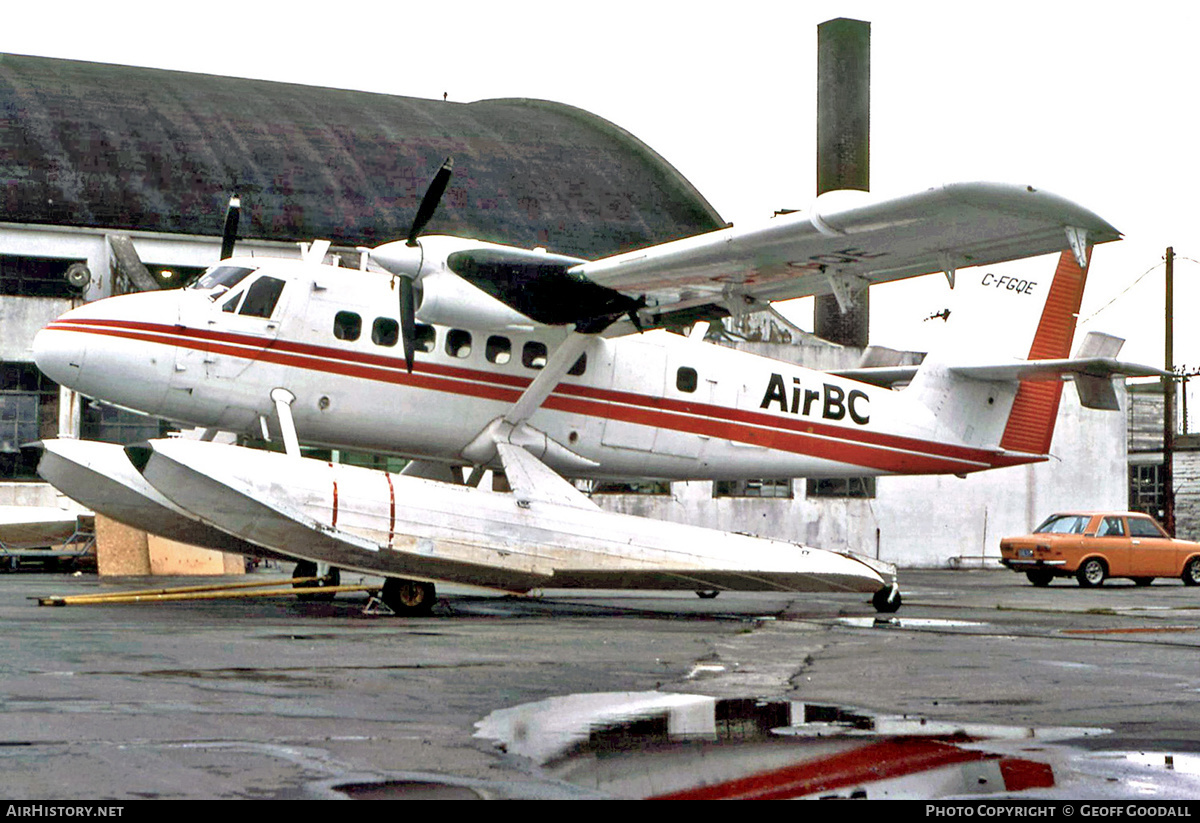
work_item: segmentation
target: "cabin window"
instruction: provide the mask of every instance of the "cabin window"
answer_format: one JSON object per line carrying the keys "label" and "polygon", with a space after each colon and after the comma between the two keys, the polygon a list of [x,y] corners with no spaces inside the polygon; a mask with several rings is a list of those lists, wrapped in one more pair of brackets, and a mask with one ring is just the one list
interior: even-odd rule
{"label": "cabin window", "polygon": [[792,486],[790,479],[746,479],[744,480],[731,480],[715,481],[713,487],[713,497],[743,497],[789,499],[793,497]]}
{"label": "cabin window", "polygon": [[587,362],[587,355],[585,353],[580,356],[572,367],[568,370],[568,374],[574,376],[579,376],[585,373]]}
{"label": "cabin window", "polygon": [[679,391],[688,393],[695,392],[698,385],[698,375],[695,369],[688,367],[680,367],[677,372],[676,382],[676,386]]}
{"label": "cabin window", "polygon": [[506,364],[511,360],[512,346],[511,342],[508,338],[501,336],[493,335],[488,338],[485,349],[485,355],[488,362],[501,365]]}
{"label": "cabin window", "polygon": [[375,344],[386,347],[391,347],[395,346],[399,339],[399,325],[397,321],[391,318],[381,317],[375,320],[372,327],[372,340]]}
{"label": "cabin window", "polygon": [[354,312],[342,311],[336,314],[334,320],[334,335],[338,340],[354,341],[358,339],[361,334],[362,322],[360,316]]}
{"label": "cabin window", "polygon": [[435,350],[436,331],[434,327],[424,324],[416,324],[414,328],[414,348],[416,352],[430,353]]}
{"label": "cabin window", "polygon": [[472,342],[472,336],[468,331],[457,329],[451,329],[447,335],[445,347],[446,353],[455,358],[465,358],[469,356],[471,352]]}
{"label": "cabin window", "polygon": [[540,369],[544,368],[547,362],[547,347],[542,343],[535,341],[530,341],[524,344],[522,355],[522,364],[527,367],[534,369]]}
{"label": "cabin window", "polygon": [[1096,534],[1097,537],[1116,536],[1124,536],[1125,531],[1123,521],[1118,517],[1106,517],[1103,520]]}
{"label": "cabin window", "polygon": [[239,303],[244,295],[244,292],[239,292],[223,303],[221,311],[227,313],[232,313],[236,312]]}
{"label": "cabin window", "polygon": [[251,284],[239,312],[241,315],[265,318],[269,318],[273,312],[285,285],[285,281],[273,277],[263,276]]}
{"label": "cabin window", "polygon": [[875,477],[866,477],[834,478],[811,478],[807,479],[806,493],[807,497],[826,497],[872,499],[876,496],[875,491]]}

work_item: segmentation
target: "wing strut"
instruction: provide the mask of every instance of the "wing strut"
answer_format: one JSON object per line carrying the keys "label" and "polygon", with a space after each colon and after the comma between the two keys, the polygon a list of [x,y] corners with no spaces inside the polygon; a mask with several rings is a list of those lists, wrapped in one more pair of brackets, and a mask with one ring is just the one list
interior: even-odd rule
{"label": "wing strut", "polygon": [[593,336],[572,330],[551,355],[546,365],[505,415],[490,422],[463,451],[463,456],[476,466],[468,483],[476,482],[483,466],[493,461],[497,456],[496,444],[502,442],[509,443],[523,447],[539,458],[548,458],[556,464],[579,468],[594,468],[598,464],[576,453],[527,424],[527,420],[538,409],[584,352]]}
{"label": "wing strut", "polygon": [[292,414],[291,405],[296,399],[294,394],[283,388],[274,388],[269,395],[274,403],[282,434],[285,451],[289,456],[300,457],[301,455],[296,428]]}

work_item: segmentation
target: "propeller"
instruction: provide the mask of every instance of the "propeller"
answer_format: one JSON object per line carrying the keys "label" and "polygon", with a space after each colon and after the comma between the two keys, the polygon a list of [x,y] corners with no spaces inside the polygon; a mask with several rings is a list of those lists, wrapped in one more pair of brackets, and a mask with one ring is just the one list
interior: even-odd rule
{"label": "propeller", "polygon": [[435,175],[421,201],[406,240],[406,246],[413,247],[418,245],[417,238],[434,214],[447,187],[453,170],[453,158],[448,156]]}
{"label": "propeller", "polygon": [[238,225],[240,216],[240,198],[236,194],[230,198],[226,213],[222,234],[222,242],[220,256],[220,261],[232,257],[237,236]]}
{"label": "propeller", "polygon": [[[419,244],[417,239],[436,211],[448,185],[453,169],[453,158],[448,156],[435,175],[422,198],[405,242],[406,247],[419,248]],[[399,316],[404,354],[408,372],[412,373],[415,350],[415,280],[420,274],[420,259],[413,273],[397,274],[399,281]]]}

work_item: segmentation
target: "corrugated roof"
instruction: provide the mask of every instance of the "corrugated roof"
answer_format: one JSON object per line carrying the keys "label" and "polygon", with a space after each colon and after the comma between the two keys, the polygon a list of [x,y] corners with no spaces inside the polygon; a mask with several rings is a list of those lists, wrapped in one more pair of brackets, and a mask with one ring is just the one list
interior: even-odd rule
{"label": "corrugated roof", "polygon": [[720,218],[699,193],[661,157],[624,130],[582,110],[551,102],[515,99],[464,104],[227,77],[6,54],[0,56],[0,221],[219,235],[229,194],[242,195],[241,236],[287,241],[326,238],[345,245],[371,245],[404,237],[426,186],[446,155],[455,156],[455,176],[427,233],[452,233],[593,258],[720,227]]}

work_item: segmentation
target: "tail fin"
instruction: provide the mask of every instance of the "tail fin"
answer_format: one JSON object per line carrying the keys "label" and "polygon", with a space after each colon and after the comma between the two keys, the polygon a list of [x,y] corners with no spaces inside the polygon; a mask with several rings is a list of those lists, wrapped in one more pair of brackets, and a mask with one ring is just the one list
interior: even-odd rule
{"label": "tail fin", "polygon": [[974,281],[960,282],[944,348],[927,356],[904,393],[928,410],[938,439],[984,449],[997,449],[1013,455],[1015,464],[1043,459],[1048,453],[1061,397],[1063,372],[1031,361],[1068,362],[1087,271],[1069,250],[1061,254],[1053,279],[1047,285],[1044,280],[1024,279],[984,272]]}
{"label": "tail fin", "polygon": [[[1026,360],[1049,360],[1069,357],[1088,269],[1080,266],[1072,252],[1062,251],[1044,308]],[[1063,387],[1061,380],[1022,380],[1020,384],[999,445],[1004,450],[1044,455],[1049,452]],[[1090,248],[1086,259],[1090,265]]]}
{"label": "tail fin", "polygon": [[1083,407],[1114,410],[1119,406],[1111,380],[1121,376],[1171,376],[1158,368],[1115,360],[1123,340],[1091,331],[1074,357],[1069,356],[1088,268],[1079,264],[1072,252],[1062,252],[1034,330],[1032,320],[1036,305],[1031,299],[1038,291],[1036,282],[1019,280],[1012,286],[1010,278],[984,274],[979,284],[987,300],[973,305],[991,316],[986,324],[981,316],[970,318],[965,331],[978,340],[981,325],[999,325],[1001,331],[988,344],[998,348],[1004,343],[1022,345],[1016,329],[1033,332],[1027,355],[1022,357],[1020,348],[1009,353],[1009,359],[989,355],[990,362],[970,361],[968,347],[963,339],[949,356],[927,356],[906,391],[932,413],[938,433],[944,438],[980,448],[1004,451],[1003,463],[993,460],[993,465],[1013,465],[1043,460],[1049,453],[1065,379],[1075,379]]}

